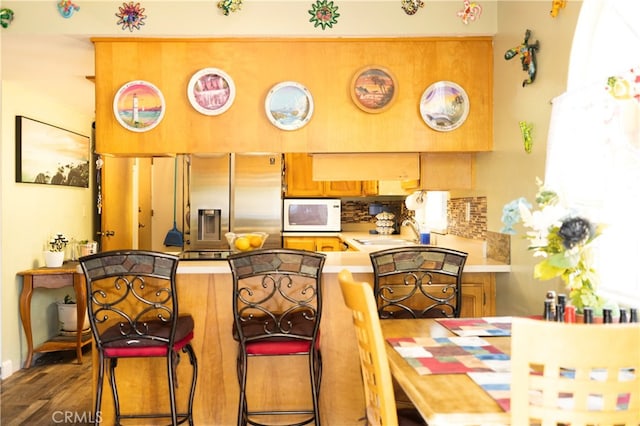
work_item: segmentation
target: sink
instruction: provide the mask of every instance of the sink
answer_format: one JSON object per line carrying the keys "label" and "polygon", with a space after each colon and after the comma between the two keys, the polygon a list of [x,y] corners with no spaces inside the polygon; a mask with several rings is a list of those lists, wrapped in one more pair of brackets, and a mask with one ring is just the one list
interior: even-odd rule
{"label": "sink", "polygon": [[397,238],[372,238],[370,239],[354,239],[354,241],[360,244],[365,245],[390,245],[394,246],[403,245],[412,245],[417,244],[412,240],[403,239]]}

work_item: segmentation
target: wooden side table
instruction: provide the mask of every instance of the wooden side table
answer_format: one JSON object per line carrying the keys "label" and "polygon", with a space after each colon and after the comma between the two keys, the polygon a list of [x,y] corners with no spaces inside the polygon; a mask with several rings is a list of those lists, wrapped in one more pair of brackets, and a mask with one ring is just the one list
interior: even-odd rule
{"label": "wooden side table", "polygon": [[78,363],[82,364],[82,348],[92,342],[91,335],[83,335],[81,330],[77,332],[75,340],[58,336],[51,339],[34,349],[33,342],[31,320],[31,300],[34,288],[60,288],[73,285],[77,306],[77,323],[80,328],[84,323],[86,308],[86,292],[84,274],[77,271],[78,262],[68,262],[57,268],[41,268],[22,271],[16,274],[23,277],[23,285],[20,297],[19,307],[21,320],[26,336],[28,350],[24,368],[30,368],[34,352],[50,352],[76,349]]}

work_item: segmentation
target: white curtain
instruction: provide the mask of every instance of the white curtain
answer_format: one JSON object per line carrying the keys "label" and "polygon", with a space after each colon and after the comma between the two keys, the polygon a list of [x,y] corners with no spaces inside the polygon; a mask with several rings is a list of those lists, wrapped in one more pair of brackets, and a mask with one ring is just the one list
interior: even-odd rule
{"label": "white curtain", "polygon": [[559,192],[567,204],[576,207],[592,220],[606,224],[606,230],[598,242],[597,267],[602,280],[601,290],[624,304],[640,305],[640,268],[636,268],[640,260],[640,18],[640,0],[584,0],[573,43],[568,83],[568,91],[554,99],[548,137],[545,184]]}

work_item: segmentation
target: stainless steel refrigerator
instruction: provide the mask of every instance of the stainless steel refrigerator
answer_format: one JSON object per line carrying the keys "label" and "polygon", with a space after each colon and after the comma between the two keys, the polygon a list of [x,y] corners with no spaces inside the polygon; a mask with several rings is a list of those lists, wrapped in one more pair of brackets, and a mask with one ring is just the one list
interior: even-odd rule
{"label": "stainless steel refrigerator", "polygon": [[262,231],[269,234],[264,246],[266,248],[282,247],[282,187],[283,165],[282,154],[237,154],[216,154],[200,155],[192,154],[187,162],[187,194],[185,210],[189,212],[187,215],[189,234],[185,241],[185,250],[229,249],[225,234],[229,232],[242,233]]}

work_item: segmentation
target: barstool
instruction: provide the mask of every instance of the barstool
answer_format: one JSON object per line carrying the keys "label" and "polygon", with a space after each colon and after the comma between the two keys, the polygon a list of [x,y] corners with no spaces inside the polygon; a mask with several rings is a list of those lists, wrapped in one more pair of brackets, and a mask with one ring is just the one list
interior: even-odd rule
{"label": "barstool", "polygon": [[439,317],[459,317],[461,309],[462,272],[467,258],[467,253],[447,248],[423,245],[419,245],[382,250],[370,253],[374,274],[374,293],[380,319]]}
{"label": "barstool", "polygon": [[[103,252],[79,258],[86,279],[88,315],[99,359],[96,402],[95,407],[95,425],[99,424],[105,368],[105,364],[109,364],[109,375],[114,401],[115,423],[120,424],[121,419],[142,418],[170,418],[173,426],[187,421],[193,426],[193,402],[197,377],[197,361],[191,342],[193,337],[194,321],[192,315],[179,315],[175,276],[178,263],[178,256],[156,252],[136,250]],[[119,358],[141,358],[162,356],[166,361],[170,413],[121,413],[115,373]],[[179,413],[176,406],[176,371],[180,358],[179,352],[186,353],[192,366],[192,376],[187,411]]]}
{"label": "barstool", "polygon": [[[234,254],[228,257],[233,279],[233,308],[234,322],[233,335],[239,344],[237,359],[237,371],[240,388],[238,415],[238,425],[265,425],[255,419],[267,416],[286,416],[289,425],[320,424],[319,399],[322,365],[319,337],[319,330],[322,308],[321,275],[325,259],[325,254],[295,249],[262,249],[249,252]],[[308,360],[311,400],[312,407],[308,409],[292,410],[280,409],[250,410],[247,401],[248,358],[267,356],[306,356]],[[296,392],[296,389],[279,389],[282,394]],[[291,367],[283,362],[282,367],[285,371]],[[275,389],[268,389],[268,393],[275,394]],[[273,388],[277,388],[278,383],[273,383]]]}

